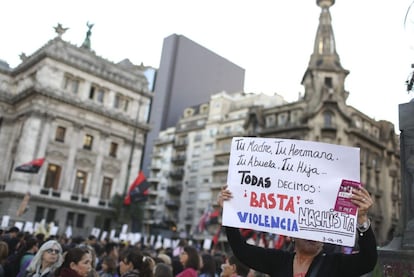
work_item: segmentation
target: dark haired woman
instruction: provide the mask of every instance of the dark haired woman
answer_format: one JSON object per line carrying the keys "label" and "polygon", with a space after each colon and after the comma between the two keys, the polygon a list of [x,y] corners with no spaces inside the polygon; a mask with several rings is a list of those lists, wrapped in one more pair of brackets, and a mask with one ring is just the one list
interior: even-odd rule
{"label": "dark haired woman", "polygon": [[148,256],[143,255],[138,249],[130,248],[122,252],[120,256],[120,265],[119,263],[120,269],[121,277],[153,277],[153,273],[154,261]]}
{"label": "dark haired woman", "polygon": [[202,277],[218,277],[218,275],[216,272],[216,262],[214,258],[211,254],[205,253],[201,255],[202,259],[202,264],[199,275],[197,276]]}
{"label": "dark haired woman", "polygon": [[55,276],[60,277],[87,277],[92,268],[92,256],[90,252],[87,248],[83,247],[75,247],[68,250],[64,255],[64,260],[61,266],[56,271]]}
{"label": "dark haired woman", "polygon": [[198,271],[200,267],[200,257],[198,252],[197,249],[191,246],[184,246],[183,250],[180,255],[180,261],[184,268],[182,272],[175,276],[178,277],[197,277],[198,275]]}

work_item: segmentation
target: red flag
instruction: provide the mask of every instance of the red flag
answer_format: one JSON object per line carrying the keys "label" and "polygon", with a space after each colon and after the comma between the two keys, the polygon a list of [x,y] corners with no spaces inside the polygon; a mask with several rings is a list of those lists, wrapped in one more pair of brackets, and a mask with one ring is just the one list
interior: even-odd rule
{"label": "red flag", "polygon": [[38,173],[45,160],[45,158],[39,158],[34,160],[33,160],[30,162],[17,166],[14,170],[14,171],[28,173],[34,174]]}
{"label": "red flag", "polygon": [[124,204],[126,205],[130,205],[131,201],[136,202],[145,201],[147,197],[148,193],[148,189],[150,185],[147,181],[145,176],[143,172],[141,170],[138,175],[130,187],[127,194],[124,199]]}
{"label": "red flag", "polygon": [[276,249],[280,249],[284,246],[285,242],[285,236],[283,235],[276,235],[276,239],[277,238],[274,242],[274,248]]}
{"label": "red flag", "polygon": [[197,225],[198,232],[203,232],[205,230],[206,224],[208,220],[210,213],[210,212],[209,208],[207,208],[204,213],[201,217],[199,221],[198,226]]}
{"label": "red flag", "polygon": [[219,241],[221,230],[221,224],[218,228],[218,229],[212,240],[213,244],[213,245],[217,245],[217,244]]}
{"label": "red flag", "polygon": [[220,214],[220,209],[216,208],[218,209],[215,210],[210,214],[208,224],[218,224],[218,222]]}

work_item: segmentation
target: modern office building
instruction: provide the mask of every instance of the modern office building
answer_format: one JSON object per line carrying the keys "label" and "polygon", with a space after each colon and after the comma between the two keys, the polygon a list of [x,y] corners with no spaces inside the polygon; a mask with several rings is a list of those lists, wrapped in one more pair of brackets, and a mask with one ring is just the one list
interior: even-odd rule
{"label": "modern office building", "polygon": [[[160,168],[152,167],[152,182],[155,187],[160,184],[168,190],[175,188],[174,194],[168,193],[163,194],[163,214],[167,221],[175,220],[178,230],[183,230],[192,237],[207,238],[211,239],[212,232],[196,233],[198,222],[206,210],[215,205],[220,188],[226,181],[231,139],[236,136],[251,136],[294,139],[323,142],[360,148],[360,157],[361,183],[367,188],[374,198],[374,204],[370,216],[379,244],[383,245],[391,240],[399,222],[401,203],[401,184],[399,139],[395,132],[394,125],[387,121],[373,119],[346,103],[349,93],[345,88],[345,80],[350,71],[343,68],[336,50],[334,34],[331,22],[330,7],[334,4],[334,0],[318,0],[317,3],[321,10],[313,51],[301,82],[305,89],[305,94],[295,102],[287,103],[276,101],[277,95],[267,101],[245,102],[256,98],[250,95],[233,96],[221,93],[212,96],[210,101],[197,106],[188,106],[175,128],[175,133],[168,133],[168,141],[161,135],[155,146],[155,153],[159,152],[162,146],[173,150],[169,172],[161,172]],[[157,165],[155,155],[153,161]],[[154,195],[154,201],[158,200]]]}
{"label": "modern office building", "polygon": [[159,131],[176,125],[185,108],[203,103],[208,102],[211,95],[220,91],[235,92],[243,91],[244,85],[244,79],[245,71],[244,69],[200,45],[194,42],[182,35],[173,34],[164,39],[161,59],[156,78],[153,101],[151,106],[150,123],[151,128],[146,141],[143,168],[144,172],[148,175],[152,156],[153,141],[157,138]]}
{"label": "modern office building", "polygon": [[[141,166],[145,136],[149,130],[148,119],[152,94],[148,87],[148,81],[144,74],[147,68],[135,65],[127,60],[115,64],[98,56],[90,47],[89,35],[81,47],[71,44],[61,38],[65,30],[59,25],[55,28],[58,35],[31,55],[22,55],[22,62],[15,68],[9,68],[6,62],[0,64],[0,152],[3,161],[0,167],[0,216],[9,216],[9,227],[17,222],[28,222],[35,223],[44,220],[46,224],[54,223],[60,235],[70,225],[73,235],[89,235],[93,227],[108,230],[115,227],[114,209],[111,205],[111,198],[117,194],[122,196],[128,187],[136,177]],[[37,174],[14,171],[15,167],[31,161],[37,158],[45,158],[44,163]]]}

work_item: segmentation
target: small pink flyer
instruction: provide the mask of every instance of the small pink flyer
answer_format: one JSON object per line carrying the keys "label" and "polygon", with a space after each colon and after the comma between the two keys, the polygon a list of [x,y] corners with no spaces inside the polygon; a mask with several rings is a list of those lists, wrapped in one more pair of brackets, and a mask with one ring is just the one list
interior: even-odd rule
{"label": "small pink flyer", "polygon": [[357,206],[355,205],[351,202],[352,190],[361,187],[361,183],[359,182],[352,181],[348,180],[342,180],[341,186],[340,186],[337,197],[334,209],[336,211],[354,215],[356,215],[357,211]]}

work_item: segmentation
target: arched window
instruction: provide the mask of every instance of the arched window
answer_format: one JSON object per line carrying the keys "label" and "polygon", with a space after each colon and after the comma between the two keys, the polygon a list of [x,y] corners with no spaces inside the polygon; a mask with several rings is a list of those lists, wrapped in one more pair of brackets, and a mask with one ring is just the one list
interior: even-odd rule
{"label": "arched window", "polygon": [[333,127],[334,125],[334,114],[330,111],[325,111],[323,115],[324,117],[324,127]]}

